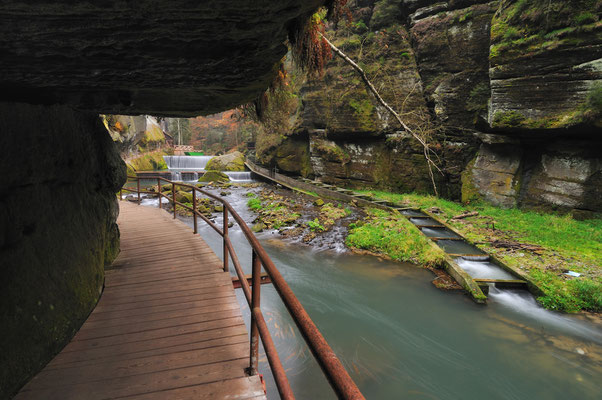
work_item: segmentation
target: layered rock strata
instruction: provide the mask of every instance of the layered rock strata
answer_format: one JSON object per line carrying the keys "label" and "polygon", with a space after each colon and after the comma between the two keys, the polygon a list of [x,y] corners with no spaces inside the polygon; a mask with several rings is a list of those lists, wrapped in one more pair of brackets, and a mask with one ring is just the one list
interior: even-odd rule
{"label": "layered rock strata", "polygon": [[[571,211],[582,214],[602,211],[597,190],[601,170],[600,157],[590,150],[601,145],[602,115],[601,35],[602,5],[599,1],[583,0],[572,2],[553,1],[481,0],[432,1],[420,0],[352,1],[353,23],[328,32],[334,43],[362,66],[381,94],[414,130],[431,138],[443,174],[435,174],[440,193],[452,199],[470,201],[482,199],[504,207],[524,206],[547,210]],[[431,192],[432,188],[421,147],[411,139],[366,91],[356,73],[339,59],[332,59],[322,79],[308,78],[298,91],[300,104],[293,117],[297,119],[284,142],[267,150],[273,153],[259,156],[282,170],[354,187],[374,187],[397,191]]]}

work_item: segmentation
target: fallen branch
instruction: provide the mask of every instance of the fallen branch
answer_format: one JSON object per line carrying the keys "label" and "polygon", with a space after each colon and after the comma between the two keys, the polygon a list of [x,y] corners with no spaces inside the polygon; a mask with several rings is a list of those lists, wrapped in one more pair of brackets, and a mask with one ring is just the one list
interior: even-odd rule
{"label": "fallen branch", "polygon": [[324,35],[320,33],[323,39],[337,55],[356,70],[368,89],[374,96],[379,103],[397,120],[403,129],[409,133],[422,145],[425,158],[429,169],[429,173],[436,197],[439,194],[435,183],[432,167],[433,167],[442,174],[443,174],[441,170],[429,156],[432,151],[424,139],[417,134],[405,124],[397,112],[387,103],[384,100],[370,81],[361,67],[328,40]]}
{"label": "fallen branch", "polygon": [[457,220],[465,218],[479,215],[480,214],[476,211],[472,212],[466,212],[462,214],[452,217],[453,220]]}
{"label": "fallen branch", "polygon": [[526,250],[534,252],[540,252],[544,250],[544,248],[540,246],[512,241],[504,240],[499,240],[497,239],[489,242],[493,247],[500,248],[504,248],[514,250]]}

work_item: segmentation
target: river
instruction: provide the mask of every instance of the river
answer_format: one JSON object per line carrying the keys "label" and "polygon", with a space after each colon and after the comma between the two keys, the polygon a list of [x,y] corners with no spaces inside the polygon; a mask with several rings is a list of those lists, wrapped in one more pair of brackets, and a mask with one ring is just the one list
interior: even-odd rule
{"label": "river", "polygon": [[[430,283],[434,278],[431,272],[417,267],[339,251],[314,249],[306,245],[283,241],[277,233],[263,232],[258,238],[296,295],[362,391],[367,399],[563,399],[600,399],[602,391],[602,327],[582,316],[566,315],[543,310],[528,293],[491,290],[488,305],[478,305],[461,293],[439,291]],[[262,285],[261,306],[295,394],[300,399],[329,399],[335,397],[274,289],[269,285]],[[230,237],[246,270],[250,272],[250,249],[237,225],[230,229]],[[249,224],[255,217],[247,208],[243,189],[235,190],[226,198]],[[211,228],[200,222],[199,233],[218,255],[222,254],[221,239]],[[277,399],[278,395],[264,355],[259,368],[266,378],[269,399]],[[249,321],[249,311],[241,291],[237,290],[245,321]],[[157,200],[145,200],[145,204],[153,205]]]}

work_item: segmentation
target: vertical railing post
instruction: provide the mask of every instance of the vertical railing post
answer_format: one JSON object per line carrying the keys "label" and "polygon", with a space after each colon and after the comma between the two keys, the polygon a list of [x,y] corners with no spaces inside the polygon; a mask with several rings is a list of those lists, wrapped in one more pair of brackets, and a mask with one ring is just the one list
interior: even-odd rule
{"label": "vertical railing post", "polygon": [[138,204],[142,203],[141,202],[140,184],[140,179],[139,177],[135,178],[137,179],[137,190],[138,200]]}
{"label": "vertical railing post", "polygon": [[122,190],[120,187],[119,196],[120,200],[123,200],[122,194]]}
{"label": "vertical railing post", "polygon": [[158,189],[159,199],[159,207],[161,210],[162,206],[161,185],[160,178],[157,178]]}
{"label": "vertical railing post", "polygon": [[176,187],[175,183],[172,181],[171,180],[172,188],[172,193],[173,211],[173,217],[175,220],[176,216],[176,191],[175,187]]}
{"label": "vertical railing post", "polygon": [[228,210],[224,204],[223,213],[223,268],[226,273],[229,269],[229,256],[227,244],[228,234],[228,224],[229,226],[228,217]]}
{"label": "vertical railing post", "polygon": [[197,234],[198,229],[197,222],[197,213],[196,215],[197,209],[196,190],[197,189],[193,187],[192,194],[192,198],[193,218],[193,228],[194,234]]}
{"label": "vertical railing post", "polygon": [[255,317],[255,310],[259,311],[260,305],[261,275],[261,262],[254,249],[252,250],[252,281],[251,288],[252,292],[250,334],[251,338],[250,345],[250,360],[249,375],[258,375],[259,339],[259,335],[257,323]]}

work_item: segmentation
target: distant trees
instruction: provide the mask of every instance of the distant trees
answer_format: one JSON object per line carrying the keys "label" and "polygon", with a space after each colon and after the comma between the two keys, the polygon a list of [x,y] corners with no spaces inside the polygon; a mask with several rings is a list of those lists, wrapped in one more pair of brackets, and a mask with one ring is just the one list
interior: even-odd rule
{"label": "distant trees", "polygon": [[174,139],[174,144],[190,144],[192,133],[190,125],[190,119],[186,118],[166,118],[167,126],[167,131]]}
{"label": "distant trees", "polygon": [[196,148],[210,153],[225,152],[235,148],[241,150],[243,149],[246,142],[254,139],[256,131],[259,127],[254,122],[242,119],[237,110],[229,110],[224,112],[204,117],[199,117],[189,120],[190,124],[191,137],[188,144],[192,145]]}

